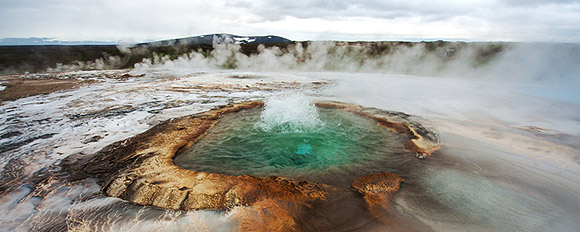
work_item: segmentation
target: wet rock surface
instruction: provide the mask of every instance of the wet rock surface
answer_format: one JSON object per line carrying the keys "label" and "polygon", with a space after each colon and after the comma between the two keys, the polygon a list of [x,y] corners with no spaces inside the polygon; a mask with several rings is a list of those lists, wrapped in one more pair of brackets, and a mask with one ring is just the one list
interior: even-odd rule
{"label": "wet rock surface", "polygon": [[352,188],[356,191],[362,194],[377,194],[389,192],[395,192],[399,189],[400,185],[404,180],[399,176],[393,173],[387,172],[377,173],[361,177],[355,180],[352,184]]}
{"label": "wet rock surface", "polygon": [[376,205],[378,205],[399,190],[400,186],[404,179],[396,174],[388,172],[383,172],[381,173],[376,173],[361,177],[357,179],[352,183],[351,187],[357,192],[363,195],[368,207],[372,210]]}

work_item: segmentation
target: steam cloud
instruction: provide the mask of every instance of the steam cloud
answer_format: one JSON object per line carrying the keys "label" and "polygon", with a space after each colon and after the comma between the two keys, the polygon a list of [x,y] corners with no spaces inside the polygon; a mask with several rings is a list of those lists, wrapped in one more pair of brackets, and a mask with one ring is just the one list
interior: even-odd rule
{"label": "steam cloud", "polygon": [[87,61],[83,62],[81,61],[77,61],[72,64],[65,64],[59,63],[53,68],[48,68],[46,72],[53,72],[57,73],[62,72],[76,71],[85,70],[96,70],[117,69],[122,63],[122,58],[118,56],[108,56],[106,57],[97,59],[93,61]]}
{"label": "steam cloud", "polygon": [[469,78],[482,78],[503,81],[543,81],[550,82],[556,81],[579,83],[580,64],[580,44],[514,43],[448,43],[444,42],[424,43],[410,43],[388,42],[368,43],[312,42],[290,44],[286,47],[267,47],[259,45],[257,54],[248,55],[242,54],[240,45],[221,41],[214,41],[213,50],[208,54],[196,50],[172,60],[167,56],[154,55],[152,59],[147,58],[134,66],[136,71],[146,71],[150,69],[191,68],[221,68],[254,71],[322,71],[371,72]]}

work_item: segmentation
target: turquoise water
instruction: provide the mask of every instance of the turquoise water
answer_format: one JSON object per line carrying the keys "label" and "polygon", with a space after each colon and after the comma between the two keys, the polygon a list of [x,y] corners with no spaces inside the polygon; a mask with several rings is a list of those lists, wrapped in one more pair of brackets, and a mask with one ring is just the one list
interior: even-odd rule
{"label": "turquoise water", "polygon": [[[403,151],[404,137],[388,129],[378,126],[375,121],[352,113],[334,109],[318,109],[320,123],[315,126],[296,130],[284,130],[291,127],[282,124],[274,128],[265,129],[261,117],[262,109],[258,108],[225,115],[206,135],[201,138],[190,148],[182,153],[177,155],[174,162],[179,166],[192,170],[222,173],[232,175],[240,175],[247,174],[264,177],[272,175],[291,177],[314,175],[339,175],[352,172],[370,171],[377,168],[377,161],[383,162],[386,160],[412,157]],[[387,168],[382,165],[378,165],[382,168]]]}
{"label": "turquoise water", "polygon": [[572,103],[580,104],[580,89],[574,86],[543,86],[539,87],[523,87],[516,89],[521,93],[534,96],[542,97],[548,99],[567,102]]}

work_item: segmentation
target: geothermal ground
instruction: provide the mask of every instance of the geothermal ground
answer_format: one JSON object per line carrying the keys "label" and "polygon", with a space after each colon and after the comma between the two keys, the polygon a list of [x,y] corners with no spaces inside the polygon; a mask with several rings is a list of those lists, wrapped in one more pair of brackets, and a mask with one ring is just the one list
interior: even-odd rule
{"label": "geothermal ground", "polygon": [[[373,231],[382,230],[407,231],[574,231],[580,228],[580,134],[579,101],[552,97],[545,92],[533,91],[545,85],[508,83],[470,79],[372,73],[336,72],[268,72],[207,69],[149,69],[88,71],[53,74],[31,74],[0,77],[2,84],[0,114],[0,167],[3,171],[0,181],[0,228],[7,231],[110,231],[191,230],[200,231],[263,230]],[[313,102],[336,101],[389,112],[404,112],[405,117],[438,134],[442,147],[425,159],[417,159],[414,152],[401,150],[397,160],[376,160],[372,166],[358,168],[358,172],[345,173],[341,178],[331,175],[324,179],[324,172],[338,173],[331,168],[317,171],[328,187],[335,189],[327,195],[304,204],[295,204],[272,197],[250,204],[234,204],[229,207],[207,210],[179,210],[134,203],[127,197],[111,197],[100,178],[74,176],[65,166],[78,160],[98,158],[107,146],[137,136],[166,121],[206,112],[225,105],[256,101],[260,102],[282,96],[293,97],[298,94]],[[364,197],[349,187],[358,178],[378,171],[393,173],[404,180],[397,191],[377,197]],[[309,180],[307,174],[295,179],[302,184]],[[28,83],[42,83],[39,87],[22,87]],[[384,173],[381,177],[399,179]]]}

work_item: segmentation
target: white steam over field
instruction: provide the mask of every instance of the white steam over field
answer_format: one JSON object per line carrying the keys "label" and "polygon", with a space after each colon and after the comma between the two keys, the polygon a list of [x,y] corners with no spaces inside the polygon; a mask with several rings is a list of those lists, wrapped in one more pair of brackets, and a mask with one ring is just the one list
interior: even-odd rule
{"label": "white steam over field", "polygon": [[[499,54],[488,60],[484,51],[489,44],[467,44],[460,47],[443,46],[433,51],[421,44],[402,46],[381,55],[372,55],[372,48],[362,44],[338,44],[331,42],[314,42],[305,47],[299,43],[283,49],[260,47],[260,54],[247,56],[239,52],[239,44],[216,44],[210,55],[195,51],[172,60],[165,56],[144,60],[131,70],[74,71],[58,75],[92,81],[82,87],[3,102],[0,106],[0,168],[4,185],[0,192],[0,229],[8,231],[42,231],[59,230],[86,231],[198,230],[221,231],[235,230],[244,213],[252,213],[250,208],[239,207],[229,211],[175,211],[137,205],[100,194],[100,186],[93,181],[69,182],[57,176],[42,180],[39,175],[58,172],[60,161],[73,154],[91,155],[110,144],[138,134],[165,120],[206,111],[214,107],[234,102],[265,99],[296,92],[313,101],[332,100],[410,114],[441,137],[443,149],[426,159],[409,162],[414,171],[400,170],[405,182],[383,215],[364,223],[355,223],[335,230],[359,230],[372,231],[390,229],[399,222],[408,223],[403,228],[414,230],[457,231],[576,231],[580,226],[580,102],[580,46],[572,44],[507,44]],[[107,78],[105,73],[126,72],[133,75],[127,78]],[[75,66],[60,66],[51,71],[67,71],[83,68],[81,63]],[[326,212],[332,223],[342,220],[339,213]],[[116,62],[113,58],[93,64],[107,69],[107,62]]]}

